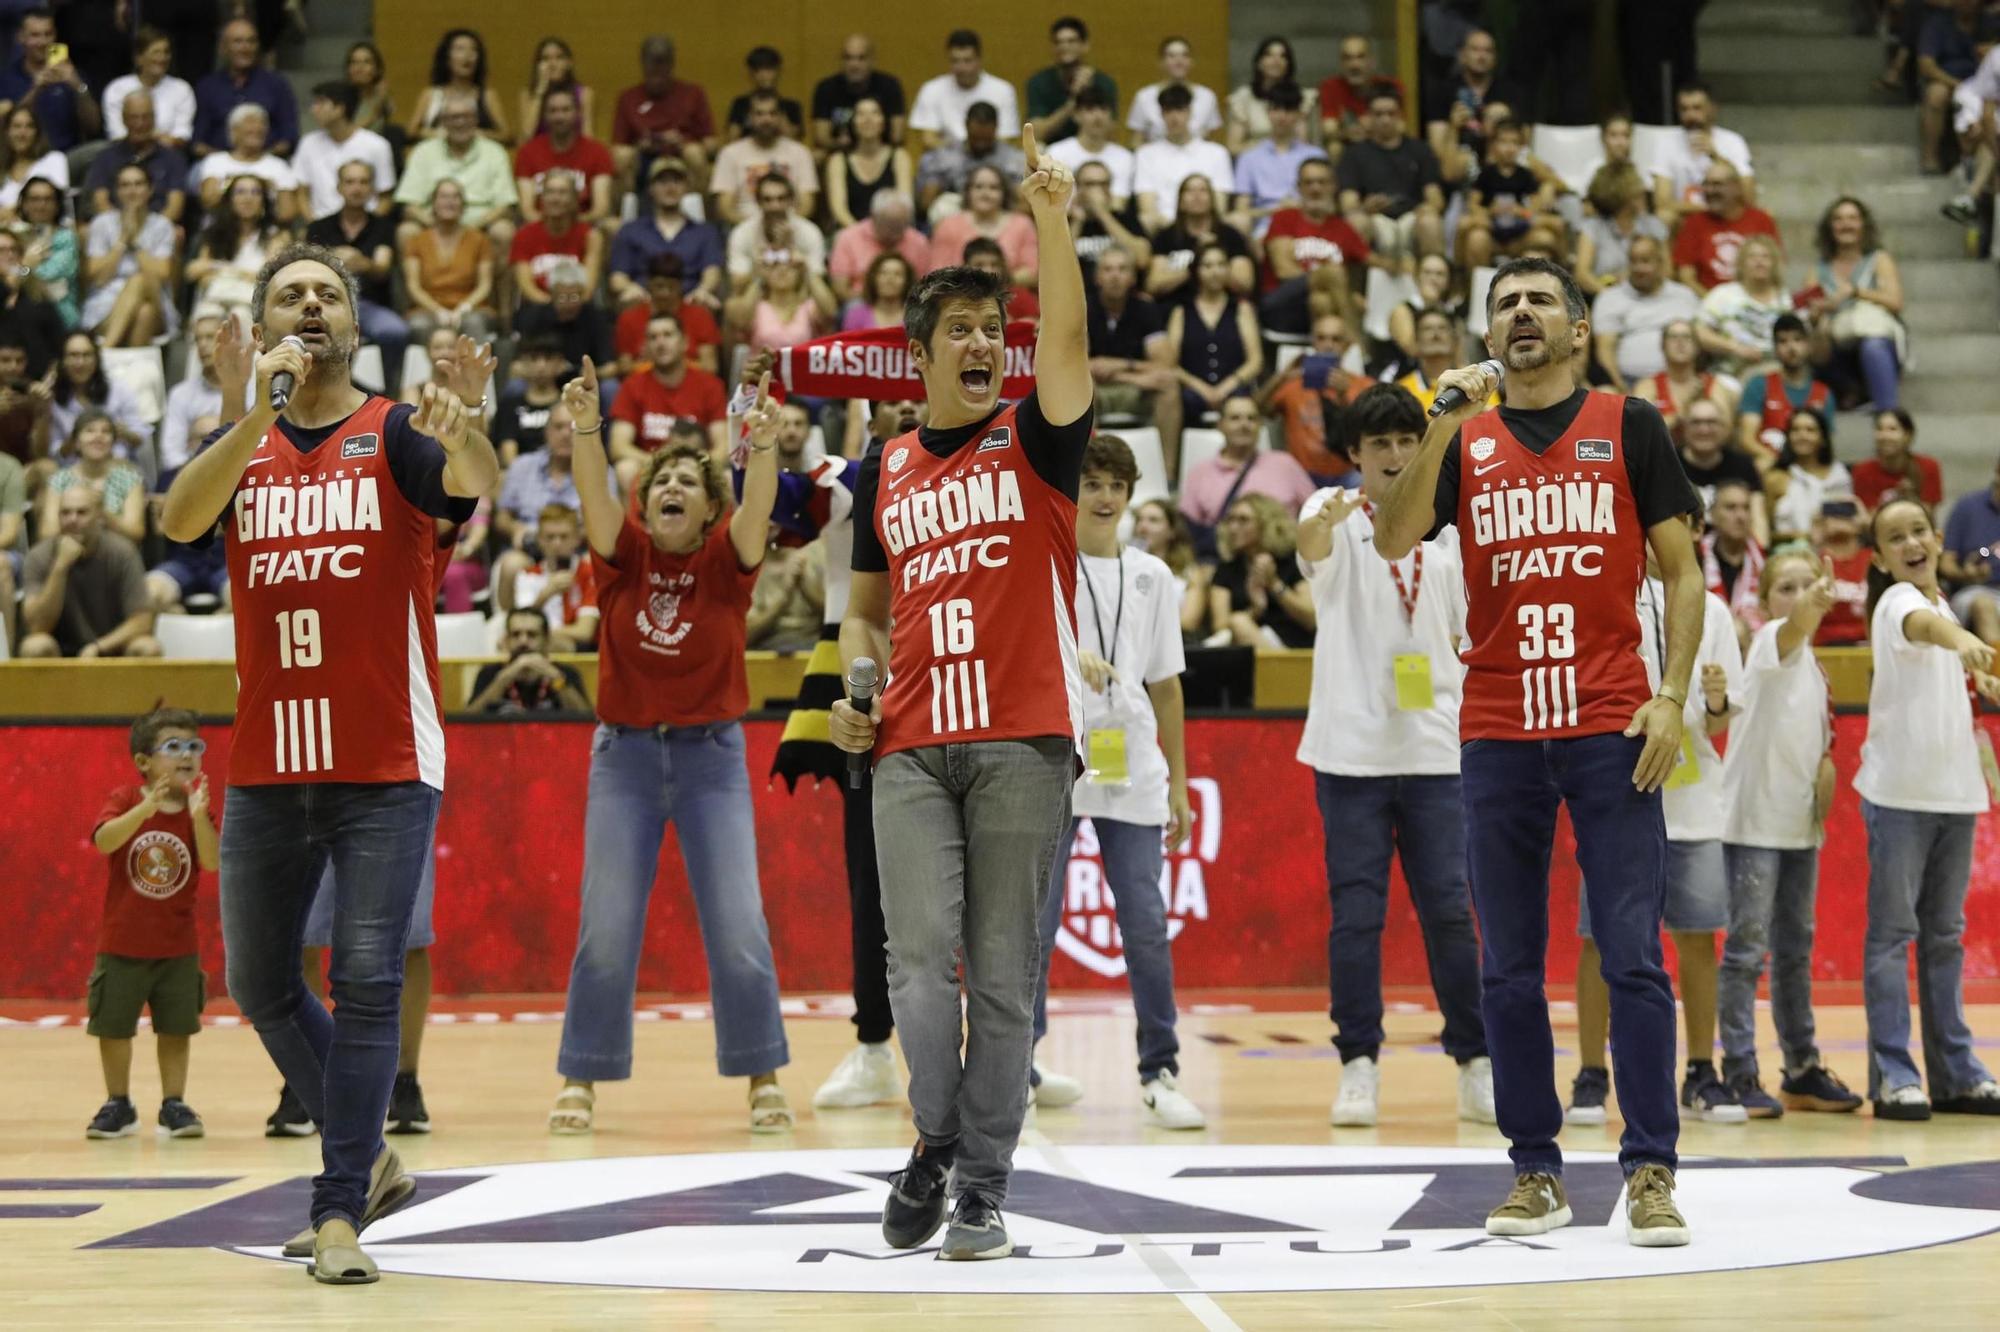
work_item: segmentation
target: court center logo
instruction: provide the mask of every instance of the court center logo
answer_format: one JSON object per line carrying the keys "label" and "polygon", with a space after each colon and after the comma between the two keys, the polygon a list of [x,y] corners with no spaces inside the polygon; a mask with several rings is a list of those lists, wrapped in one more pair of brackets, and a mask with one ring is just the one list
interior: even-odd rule
{"label": "court center logo", "polygon": [[[414,1203],[370,1227],[367,1248],[385,1273],[566,1284],[747,1291],[1043,1294],[1284,1291],[1480,1286],[1696,1273],[1844,1259],[1946,1243],[2000,1230],[2000,1160],[1901,1171],[1902,1158],[1683,1159],[1677,1196],[1695,1231],[1692,1245],[1675,1249],[1635,1249],[1624,1237],[1619,1166],[1611,1153],[1570,1154],[1565,1171],[1574,1223],[1550,1234],[1509,1240],[1485,1235],[1482,1221],[1514,1179],[1501,1149],[1226,1146],[1022,1147],[1005,1211],[1017,1253],[1008,1262],[938,1263],[936,1240],[908,1252],[885,1247],[879,1230],[887,1176],[904,1162],[902,1149],[771,1152],[560,1161],[423,1173]],[[309,1182],[302,1176],[90,1245],[95,1249],[224,1247],[271,1260],[306,1210]]]}
{"label": "court center logo", "polygon": [[[1114,978],[1126,973],[1114,893],[1106,875],[1094,822],[1085,818],[1080,824],[1063,883],[1064,903],[1054,943],[1061,952],[1097,975]],[[1162,860],[1158,890],[1166,907],[1168,939],[1175,940],[1190,923],[1209,919],[1206,873],[1219,857],[1223,820],[1220,784],[1212,778],[1190,778],[1189,792],[1196,819],[1190,840],[1168,852]]]}

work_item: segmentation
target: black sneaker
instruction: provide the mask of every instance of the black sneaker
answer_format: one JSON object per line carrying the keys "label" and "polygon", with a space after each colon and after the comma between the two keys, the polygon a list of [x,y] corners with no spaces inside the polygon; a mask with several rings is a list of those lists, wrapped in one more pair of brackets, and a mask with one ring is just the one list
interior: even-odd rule
{"label": "black sneaker", "polygon": [[420,1085],[414,1072],[396,1074],[387,1116],[388,1125],[385,1131],[390,1134],[427,1134],[432,1130]]}
{"label": "black sneaker", "polygon": [[944,1220],[947,1201],[947,1179],[955,1153],[955,1147],[928,1147],[920,1141],[905,1168],[889,1178],[890,1193],[884,1207],[882,1226],[885,1242],[895,1249],[916,1248],[934,1235]]}
{"label": "black sneaker", "polygon": [[960,1196],[939,1254],[940,1260],[963,1261],[1006,1258],[1014,1251],[999,1208],[983,1197],[971,1191]]}
{"label": "black sneaker", "polygon": [[281,1089],[281,1096],[277,1107],[267,1119],[265,1134],[269,1138],[310,1136],[316,1132],[316,1128],[302,1104],[286,1084]]}
{"label": "black sneaker", "polygon": [[1712,1062],[1703,1060],[1690,1060],[1681,1089],[1680,1104],[1702,1121],[1710,1123],[1742,1123],[1747,1121],[1747,1111],[1728,1086],[1721,1081]]}
{"label": "black sneaker", "polygon": [[120,1138],[137,1133],[138,1117],[129,1097],[109,1098],[100,1108],[86,1129],[86,1138],[99,1140]]}
{"label": "black sneaker", "polygon": [[1815,1063],[1794,1073],[1787,1073],[1781,1082],[1780,1097],[1786,1108],[1794,1110],[1845,1113],[1857,1111],[1864,1099],[1852,1091],[1832,1072]]}
{"label": "black sneaker", "polygon": [[1744,1069],[1727,1080],[1728,1089],[1737,1099],[1750,1119],[1773,1119],[1782,1117],[1785,1107],[1763,1088],[1758,1073]]}
{"label": "black sneaker", "polygon": [[181,1098],[171,1097],[162,1101],[158,1116],[158,1125],[170,1138],[200,1138],[205,1136],[205,1127],[200,1117]]}
{"label": "black sneaker", "polygon": [[1566,1123],[1582,1125],[1603,1125],[1607,1119],[1606,1102],[1610,1086],[1608,1069],[1586,1066],[1579,1070],[1573,1084],[1571,1103],[1565,1113]]}
{"label": "black sneaker", "polygon": [[1956,197],[1941,205],[1940,212],[1947,219],[1957,224],[1968,227],[1976,225],[1978,216],[1975,200],[1969,194]]}
{"label": "black sneaker", "polygon": [[1991,1116],[2000,1115],[2000,1083],[1988,1077],[1962,1094],[1936,1099],[1933,1103],[1933,1109],[1938,1113],[1977,1115]]}

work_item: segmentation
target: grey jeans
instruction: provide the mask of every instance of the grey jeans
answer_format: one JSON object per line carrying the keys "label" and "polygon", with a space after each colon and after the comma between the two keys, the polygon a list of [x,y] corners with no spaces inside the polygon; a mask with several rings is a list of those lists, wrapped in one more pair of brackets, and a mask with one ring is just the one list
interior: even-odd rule
{"label": "grey jeans", "polygon": [[[919,1135],[932,1147],[957,1143],[955,1189],[1002,1203],[1025,1112],[1033,1045],[1033,1014],[1041,963],[1037,919],[1059,840],[1068,829],[1075,765],[1068,737],[937,745],[883,757],[874,774],[874,819],[888,947],[890,1004],[911,1074],[909,1094]],[[965,1023],[961,1025],[959,963],[964,969]]]}
{"label": "grey jeans", "polygon": [[1818,861],[1818,849],[1774,849],[1731,844],[1726,846],[1730,888],[1730,924],[1721,959],[1718,986],[1718,1010],[1725,1079],[1741,1072],[1757,1074],[1755,1003],[1757,986],[1769,954],[1772,1013],[1787,1074],[1801,1071],[1819,1061],[1810,996]]}

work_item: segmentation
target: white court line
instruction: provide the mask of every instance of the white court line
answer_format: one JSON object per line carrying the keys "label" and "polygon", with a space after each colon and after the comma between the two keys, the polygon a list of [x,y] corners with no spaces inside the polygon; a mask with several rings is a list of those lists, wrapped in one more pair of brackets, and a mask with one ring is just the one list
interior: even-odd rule
{"label": "white court line", "polygon": [[[1195,1288],[1193,1280],[1163,1247],[1149,1243],[1144,1235],[1123,1234],[1119,1236],[1154,1274],[1165,1291],[1174,1295],[1208,1332],[1243,1332],[1241,1326],[1226,1314],[1209,1295]],[[1080,1182],[1089,1182],[1071,1163],[1061,1149],[1036,1128],[1024,1127],[1021,1139],[1036,1148],[1056,1171]]]}

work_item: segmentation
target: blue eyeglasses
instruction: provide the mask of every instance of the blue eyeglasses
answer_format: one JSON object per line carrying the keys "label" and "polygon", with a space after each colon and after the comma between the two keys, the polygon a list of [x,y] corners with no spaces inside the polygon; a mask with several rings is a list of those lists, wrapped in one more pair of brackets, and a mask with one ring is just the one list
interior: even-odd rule
{"label": "blue eyeglasses", "polygon": [[156,755],[169,758],[198,757],[205,753],[207,747],[205,741],[199,738],[188,739],[170,738],[160,742],[152,752]]}

